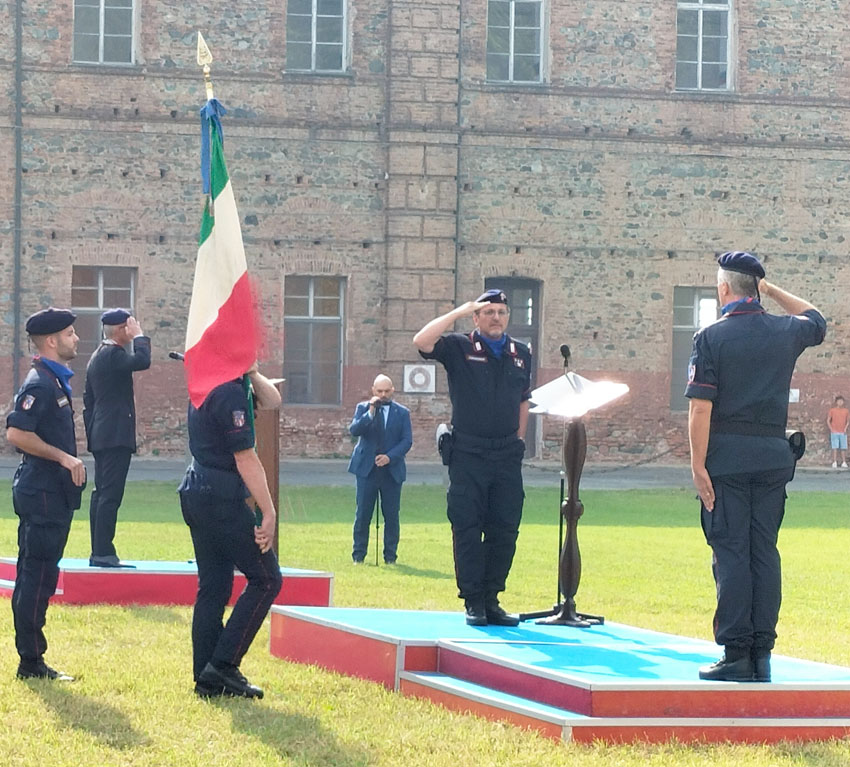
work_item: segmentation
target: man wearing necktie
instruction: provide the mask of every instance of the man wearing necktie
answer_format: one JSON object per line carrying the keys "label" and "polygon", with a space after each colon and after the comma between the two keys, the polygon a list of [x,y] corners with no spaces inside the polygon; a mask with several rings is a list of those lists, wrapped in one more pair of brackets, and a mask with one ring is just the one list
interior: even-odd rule
{"label": "man wearing necktie", "polygon": [[412,433],[409,409],[393,401],[394,388],[390,378],[382,374],[374,380],[371,399],[358,404],[348,432],[358,439],[347,470],[356,476],[356,511],[353,532],[352,559],[356,565],[365,561],[368,547],[369,529],[375,504],[379,495],[384,522],[384,543],[383,556],[386,564],[396,563],[399,538],[399,517],[401,486],[406,478],[405,456],[412,445]]}

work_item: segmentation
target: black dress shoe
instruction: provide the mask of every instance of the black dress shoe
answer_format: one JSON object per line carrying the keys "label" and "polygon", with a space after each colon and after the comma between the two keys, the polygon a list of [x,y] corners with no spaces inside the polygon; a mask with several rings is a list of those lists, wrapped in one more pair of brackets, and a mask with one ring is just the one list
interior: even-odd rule
{"label": "black dress shoe", "polygon": [[753,681],[766,683],[771,681],[770,653],[766,655],[752,657],[754,672]]}
{"label": "black dress shoe", "polygon": [[754,669],[753,662],[749,656],[744,657],[731,661],[724,656],[713,664],[701,667],[699,671],[699,678],[705,680],[720,681],[751,682],[754,678]]}
{"label": "black dress shoe", "polygon": [[488,605],[485,610],[488,625],[507,626],[517,626],[520,622],[518,616],[512,615],[508,613],[497,603]]}
{"label": "black dress shoe", "polygon": [[466,624],[472,626],[486,626],[488,623],[487,615],[485,611],[483,603],[476,601],[467,601],[465,604],[465,616]]}
{"label": "black dress shoe", "polygon": [[205,688],[212,688],[219,687],[223,688],[223,693],[239,697],[262,699],[264,694],[262,689],[249,683],[236,666],[220,670],[208,662],[198,677],[196,688],[198,684]]}
{"label": "black dress shoe", "polygon": [[66,673],[54,669],[47,665],[43,660],[35,661],[27,661],[21,660],[18,667],[16,675],[18,679],[44,679],[68,682],[74,681],[74,677]]}

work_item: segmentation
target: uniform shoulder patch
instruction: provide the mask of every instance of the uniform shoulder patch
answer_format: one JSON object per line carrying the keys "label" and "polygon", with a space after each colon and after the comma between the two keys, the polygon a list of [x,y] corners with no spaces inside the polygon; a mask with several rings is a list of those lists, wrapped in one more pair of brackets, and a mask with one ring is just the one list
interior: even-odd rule
{"label": "uniform shoulder patch", "polygon": [[246,411],[242,410],[233,410],[232,413],[232,419],[233,425],[237,428],[241,428],[245,426],[246,420]]}
{"label": "uniform shoulder patch", "polygon": [[693,383],[695,379],[696,371],[696,366],[692,364],[688,366],[688,382]]}
{"label": "uniform shoulder patch", "polygon": [[35,396],[31,394],[27,394],[23,399],[21,403],[21,408],[26,411],[31,409],[36,400]]}

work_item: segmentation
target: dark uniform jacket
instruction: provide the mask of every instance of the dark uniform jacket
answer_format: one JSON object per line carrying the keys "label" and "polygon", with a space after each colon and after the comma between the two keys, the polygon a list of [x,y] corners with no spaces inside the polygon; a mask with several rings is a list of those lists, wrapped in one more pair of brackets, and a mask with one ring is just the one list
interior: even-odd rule
{"label": "dark uniform jacket", "polygon": [[806,347],[819,345],[825,337],[826,321],[817,310],[809,310],[798,316],[780,316],[768,314],[754,298],[733,303],[721,319],[696,333],[689,368],[689,379],[685,393],[687,397],[712,401],[711,425],[706,467],[711,476],[777,469],[794,465],[794,457],[785,436],[791,379],[797,359]]}
{"label": "dark uniform jacket", "polygon": [[189,403],[187,421],[189,437],[189,445],[193,460],[179,488],[180,493],[207,493],[218,498],[235,500],[247,498],[249,494],[239,473],[234,454],[253,447],[255,443],[254,433],[248,408],[248,399],[239,379],[216,386],[206,398],[199,409]]}
{"label": "dark uniform jacket", "polygon": [[[57,376],[40,358],[34,358],[33,365],[16,396],[13,411],[7,415],[6,426],[34,433],[45,442],[71,455],[76,456],[76,442],[73,410],[70,393]],[[68,509],[79,509],[82,489],[73,484],[70,471],[55,461],[25,454],[15,476],[14,485],[17,492],[44,491],[62,496]]]}
{"label": "dark uniform jacket", "polygon": [[531,355],[527,346],[507,336],[502,356],[497,358],[475,330],[469,334],[454,333],[441,336],[430,353],[419,352],[424,359],[434,359],[442,363],[447,371],[450,397],[452,404],[452,424],[456,431],[476,437],[496,439],[510,436],[518,432],[520,403],[530,398]]}
{"label": "dark uniform jacket", "polygon": [[151,363],[151,346],[149,337],[139,336],[133,340],[133,352],[129,352],[123,347],[110,343],[101,343],[92,356],[87,366],[83,417],[86,433],[88,451],[94,452],[116,447],[130,448],[134,453],[136,449],[136,416],[132,373],[136,371],[148,369]]}

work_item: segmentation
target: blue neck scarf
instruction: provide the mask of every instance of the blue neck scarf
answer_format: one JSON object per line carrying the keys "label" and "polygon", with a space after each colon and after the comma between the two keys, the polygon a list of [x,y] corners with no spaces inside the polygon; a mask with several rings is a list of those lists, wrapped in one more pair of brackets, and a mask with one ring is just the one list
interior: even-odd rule
{"label": "blue neck scarf", "polygon": [[41,357],[38,358],[56,375],[63,387],[67,392],[70,397],[72,389],[71,391],[70,379],[75,373],[69,368],[61,363]]}
{"label": "blue neck scarf", "polygon": [[494,356],[498,359],[502,358],[507,339],[507,335],[503,333],[500,339],[493,341],[479,333],[478,332],[478,337],[488,346]]}
{"label": "blue neck scarf", "polygon": [[753,312],[764,311],[763,308],[757,299],[753,297],[747,297],[730,302],[721,308],[721,315],[725,315],[729,313],[733,313],[742,309],[748,312]]}

